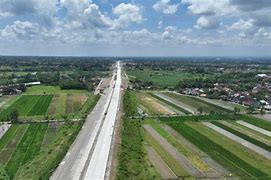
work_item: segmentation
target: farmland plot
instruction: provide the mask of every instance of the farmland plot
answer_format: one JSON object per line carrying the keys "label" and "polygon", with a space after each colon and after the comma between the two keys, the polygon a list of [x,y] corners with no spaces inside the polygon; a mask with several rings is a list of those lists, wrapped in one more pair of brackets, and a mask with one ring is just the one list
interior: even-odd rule
{"label": "farmland plot", "polygon": [[46,114],[48,108],[53,97],[53,95],[42,95],[35,104],[32,108],[27,115],[29,116],[44,115]]}
{"label": "farmland plot", "polygon": [[[224,141],[225,138],[221,139],[215,134],[210,135],[210,130],[204,129],[198,129],[200,123],[190,122],[171,122],[169,120],[167,124],[181,134],[181,135],[194,144],[206,153],[211,157],[222,165],[235,175],[241,177],[266,177],[269,175],[265,173],[270,171],[270,165],[268,165],[268,159],[263,163],[256,162],[257,164],[261,164],[260,167],[264,167],[259,170],[259,166],[257,166],[253,163],[249,163],[246,161],[248,158],[239,157],[240,154],[236,155],[236,151],[233,153],[226,148],[222,144],[218,144],[217,141],[213,141],[210,137],[218,139],[218,142]],[[235,149],[237,146],[231,146],[231,149]],[[261,159],[263,158],[258,156],[260,155],[256,155],[256,157]],[[165,117],[162,121],[167,122]],[[224,143],[230,146],[230,143]],[[209,133],[207,137],[205,133]],[[238,149],[241,145],[237,145]],[[246,152],[241,152],[244,153]]]}

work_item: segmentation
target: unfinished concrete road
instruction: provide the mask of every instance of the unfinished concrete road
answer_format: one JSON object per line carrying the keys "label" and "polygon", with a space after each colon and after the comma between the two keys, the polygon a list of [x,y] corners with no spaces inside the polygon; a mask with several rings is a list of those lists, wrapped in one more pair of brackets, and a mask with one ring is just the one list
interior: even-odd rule
{"label": "unfinished concrete road", "polygon": [[[121,66],[118,61],[116,68],[118,72],[113,74],[117,76],[116,80],[112,79],[108,88],[104,92],[93,110],[86,119],[86,121],[76,139],[70,148],[65,157],[59,165],[55,172],[53,174],[50,179],[55,180],[70,180],[87,179],[91,173],[96,173],[90,179],[96,180],[105,179],[108,158],[111,145],[112,135],[114,129],[114,125],[116,117],[116,112],[118,111],[119,97],[121,80]],[[96,164],[99,171],[97,171],[89,166],[90,165],[97,161],[98,158],[100,162]],[[102,153],[103,157],[100,157],[97,151]]]}
{"label": "unfinished concrete road", "polygon": [[170,179],[177,178],[177,177],[174,173],[168,166],[155,150],[151,147],[149,147],[147,148],[148,154],[148,158],[149,156],[150,161],[155,168],[158,172],[162,178],[163,179]]}
{"label": "unfinished concrete road", "polygon": [[194,108],[188,105],[183,103],[168,96],[162,93],[158,92],[154,92],[153,94],[165,100],[166,101],[167,101],[176,105],[177,106],[178,106],[183,109],[193,114],[198,111],[197,110],[197,109]]}
{"label": "unfinished concrete road", "polygon": [[204,177],[204,174],[203,174],[191,164],[191,162],[174,147],[164,138],[158,133],[150,126],[148,125],[144,125],[143,127],[167,152],[183,167],[186,172],[195,177]]}
{"label": "unfinished concrete road", "polygon": [[242,145],[265,157],[269,159],[271,159],[271,152],[268,151],[257,146],[256,145],[249,142],[229,132],[209,122],[202,122],[204,125],[208,127],[225,136]]}
{"label": "unfinished concrete road", "polygon": [[271,132],[267,130],[261,128],[251,124],[244,121],[238,121],[236,122],[246,127],[261,133],[270,137],[271,137]]}
{"label": "unfinished concrete road", "polygon": [[111,146],[112,139],[114,131],[116,121],[117,113],[119,109],[121,88],[121,67],[119,61],[117,64],[117,71],[116,75],[114,88],[112,96],[103,124],[94,149],[90,159],[90,161],[85,173],[82,177],[87,180],[94,179],[104,179],[108,177],[108,173],[107,168],[109,157]]}

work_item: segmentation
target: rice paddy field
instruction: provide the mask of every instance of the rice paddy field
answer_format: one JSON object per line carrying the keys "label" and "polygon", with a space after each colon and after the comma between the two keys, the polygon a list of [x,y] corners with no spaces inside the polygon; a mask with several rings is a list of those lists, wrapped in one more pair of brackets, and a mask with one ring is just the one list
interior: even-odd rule
{"label": "rice paddy field", "polygon": [[7,117],[15,108],[18,112],[20,119],[59,119],[72,118],[75,116],[80,118],[80,114],[82,109],[90,103],[86,103],[98,98],[88,91],[80,90],[60,90],[59,87],[51,86],[34,86],[29,88],[28,88],[27,92],[20,96],[15,97],[5,104],[0,110],[0,120],[4,121],[7,120]]}

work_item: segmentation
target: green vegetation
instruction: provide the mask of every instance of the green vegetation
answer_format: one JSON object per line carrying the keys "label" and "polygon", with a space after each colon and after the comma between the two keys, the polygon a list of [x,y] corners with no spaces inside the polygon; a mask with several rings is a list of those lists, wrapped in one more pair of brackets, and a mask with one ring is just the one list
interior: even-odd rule
{"label": "green vegetation", "polygon": [[165,103],[177,110],[186,114],[190,114],[192,113],[184,109],[179,106],[178,106],[175,104],[165,100],[154,94],[150,93],[149,94],[160,101]]}
{"label": "green vegetation", "polygon": [[40,115],[45,115],[49,106],[50,103],[53,97],[53,95],[43,95],[45,96],[40,96],[39,100],[36,102],[35,106],[31,109],[27,115],[29,116]]}
{"label": "green vegetation", "polygon": [[249,164],[240,158],[223,147],[214,142],[204,135],[195,130],[184,123],[179,122],[181,123],[169,123],[169,125],[183,136],[202,150],[215,160],[217,161],[231,172],[232,172],[236,175],[243,178],[250,178],[265,177],[268,175],[267,174],[258,169],[250,164]]}
{"label": "green vegetation", "polygon": [[190,96],[181,95],[173,93],[165,92],[164,94],[175,99],[180,101],[190,106],[196,108],[194,109],[202,108],[203,112],[209,113],[212,112],[221,112],[219,113],[232,112],[229,110],[211,103],[205,101],[196,97]]}
{"label": "green vegetation", "polygon": [[24,95],[22,96],[10,106],[2,111],[1,111],[0,115],[0,119],[2,119],[2,121],[7,119],[7,116],[13,111],[11,110],[17,109],[20,116],[27,116],[28,112],[31,110],[38,100],[39,100],[40,96],[30,95]]}
{"label": "green vegetation", "polygon": [[136,82],[138,81],[141,82],[147,86],[149,85],[151,86],[152,85],[155,87],[159,87],[163,88],[168,87],[175,87],[181,79],[191,79],[202,76],[200,75],[202,74],[194,74],[186,72],[175,71],[157,70],[146,69],[142,70],[136,69],[132,69],[134,70],[128,70],[127,72],[129,77],[131,81]]}
{"label": "green vegetation", "polygon": [[123,107],[125,114],[123,118],[123,123],[121,133],[121,146],[118,153],[118,162],[116,178],[121,180],[124,179],[155,179],[159,178],[159,176],[150,164],[147,158],[146,153],[144,147],[144,136],[143,131],[141,125],[141,121],[138,119],[130,119],[127,117],[137,115],[137,106],[136,102],[135,95],[132,91],[126,91],[123,98]]}
{"label": "green vegetation", "polygon": [[[15,177],[17,179],[48,179],[54,171],[65,155],[68,149],[76,137],[82,126],[84,122],[80,121],[81,122],[66,122],[58,128],[54,130],[54,135],[45,145],[41,146],[39,153],[35,155],[32,159],[22,166],[18,170]],[[53,132],[47,131],[47,134]]]}
{"label": "green vegetation", "polygon": [[244,139],[268,151],[271,151],[271,146],[268,145],[246,135],[242,133],[227,126],[223,124],[216,121],[213,121],[212,123],[217,126],[223,129]]}
{"label": "green vegetation", "polygon": [[25,94],[31,95],[36,94],[55,94],[66,93],[64,94],[71,93],[71,94],[78,93],[76,94],[81,93],[89,93],[89,91],[85,90],[61,90],[59,86],[51,86],[40,85],[36,86],[28,87],[28,88]]}
{"label": "green vegetation", "polygon": [[137,102],[136,97],[133,91],[126,91],[125,95],[124,93],[123,102],[123,108],[126,116],[136,116],[138,114],[137,111]]}
{"label": "green vegetation", "polygon": [[93,96],[89,96],[85,103],[84,102],[83,106],[80,107],[74,116],[76,118],[80,118],[84,117],[83,118],[87,116],[87,115],[95,106],[100,97],[100,95],[91,95]]}
{"label": "green vegetation", "polygon": [[141,121],[137,119],[132,120],[125,118],[123,120],[123,128],[121,132],[121,146],[120,151],[118,156],[117,179],[121,180],[124,179],[155,179],[159,177],[154,170],[150,165],[147,160],[146,153],[144,148],[143,139],[143,133],[141,129]]}
{"label": "green vegetation", "polygon": [[192,121],[203,121],[220,120],[237,120],[241,117],[239,115],[229,114],[210,114],[208,115],[200,115],[194,116],[196,115],[190,116],[177,116],[169,118],[167,117],[159,117],[160,120],[165,122],[169,122],[175,123],[175,122]]}
{"label": "green vegetation", "polygon": [[240,120],[242,120],[254,125],[269,131],[271,131],[271,122],[266,121],[259,118],[248,115],[240,115]]}
{"label": "green vegetation", "polygon": [[47,124],[34,124],[30,125],[16,149],[9,160],[6,166],[6,170],[10,178],[12,179],[15,175],[21,164],[25,164],[27,162],[39,151],[41,143],[47,128]]}

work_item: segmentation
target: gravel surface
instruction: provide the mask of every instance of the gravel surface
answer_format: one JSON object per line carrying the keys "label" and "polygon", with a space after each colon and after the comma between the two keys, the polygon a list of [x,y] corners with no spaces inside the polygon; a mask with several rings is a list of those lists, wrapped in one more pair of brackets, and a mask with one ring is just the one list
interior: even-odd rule
{"label": "gravel surface", "polygon": [[219,127],[211,123],[207,122],[202,122],[204,125],[208,127],[225,136],[246,147],[269,159],[271,159],[271,152],[270,152],[259,147],[239,137]]}
{"label": "gravel surface", "polygon": [[244,126],[254,130],[270,137],[271,137],[271,132],[267,130],[261,128],[251,124],[244,121],[238,121],[236,122]]}
{"label": "gravel surface", "polygon": [[158,133],[150,126],[148,125],[144,125],[143,127],[167,152],[183,167],[186,172],[195,177],[204,177],[204,175],[192,165],[190,161],[183,155],[174,147],[164,138]]}
{"label": "gravel surface", "polygon": [[155,150],[151,147],[149,147],[147,148],[148,154],[148,158],[149,156],[150,161],[162,178],[163,179],[168,179],[177,178],[177,177],[174,173],[168,166]]}

